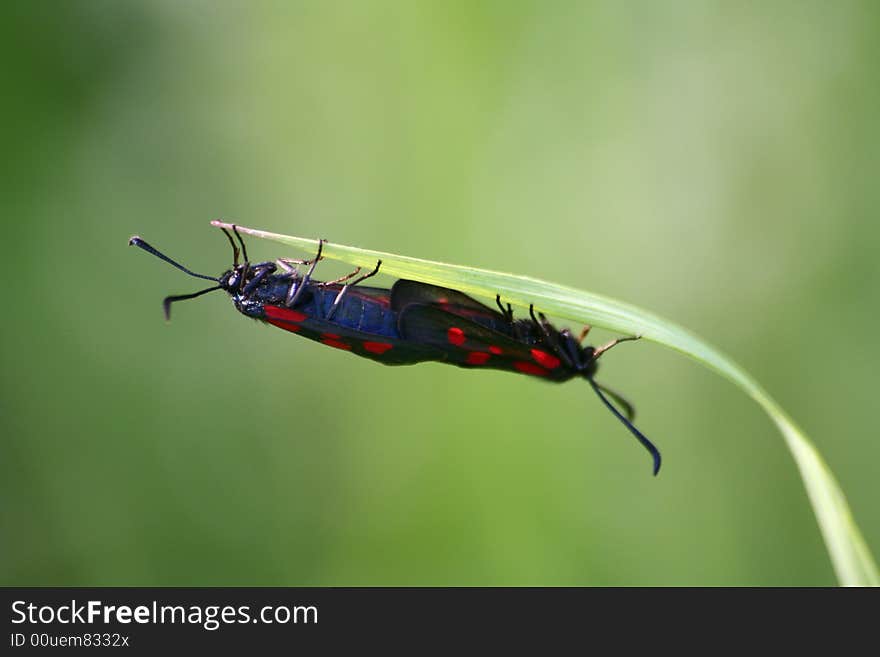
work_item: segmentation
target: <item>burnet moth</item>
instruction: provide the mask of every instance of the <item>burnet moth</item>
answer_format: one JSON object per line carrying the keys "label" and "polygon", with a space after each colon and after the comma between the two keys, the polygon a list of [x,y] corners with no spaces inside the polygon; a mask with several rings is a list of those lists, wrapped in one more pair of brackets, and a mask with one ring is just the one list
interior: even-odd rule
{"label": "burnet moth", "polygon": [[[243,239],[233,225],[238,245],[226,228],[222,229],[233,249],[233,266],[217,278],[193,272],[134,235],[129,242],[194,277],[212,281],[215,285],[191,294],[167,296],[163,302],[165,316],[170,319],[171,304],[218,290],[227,291],[239,313],[318,342],[388,365],[404,365],[434,361],[466,368],[500,369],[560,383],[577,377],[586,379],[603,403],[652,455],[654,475],[658,474],[662,460],[658,448],[633,425],[634,409],[621,395],[594,381],[599,357],[620,342],[638,339],[638,336],[619,338],[599,347],[583,346],[589,327],[576,336],[567,329],[558,330],[531,306],[528,319],[514,319],[511,306],[496,296],[497,311],[456,290],[405,279],[397,280],[390,289],[359,285],[380,271],[381,261],[371,271],[362,274],[360,269],[333,281],[317,281],[313,277],[324,243],[321,239],[315,257],[310,260],[279,259],[274,262],[250,263]],[[622,413],[608,398],[620,405]],[[304,275],[298,268],[308,267]]]}

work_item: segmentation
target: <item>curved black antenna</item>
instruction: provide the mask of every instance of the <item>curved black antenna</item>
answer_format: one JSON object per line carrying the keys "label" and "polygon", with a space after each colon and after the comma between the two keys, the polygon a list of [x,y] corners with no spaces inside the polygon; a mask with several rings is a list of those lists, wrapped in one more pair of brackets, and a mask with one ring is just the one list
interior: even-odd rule
{"label": "curved black antenna", "polygon": [[137,246],[142,249],[167,262],[182,271],[194,277],[219,282],[218,278],[213,277],[196,273],[179,264],[150,245],[138,236],[132,236],[129,241],[129,245]]}
{"label": "curved black antenna", "polygon": [[220,285],[212,287],[190,294],[170,296],[165,298],[163,301],[163,308],[166,320],[170,320],[170,307],[172,303],[179,301],[195,298],[210,292],[222,289]]}
{"label": "curved black antenna", "polygon": [[602,384],[595,382],[595,385],[603,392],[614,400],[618,405],[622,407],[627,418],[631,422],[635,419],[636,413],[634,406],[624,397],[619,393]]}
{"label": "curved black antenna", "polygon": [[603,394],[599,386],[591,379],[587,379],[597,394],[606,406],[630,431],[650,453],[653,459],[653,475],[657,475],[661,465],[661,456],[659,451],[647,437],[646,437],[628,420],[613,406]]}

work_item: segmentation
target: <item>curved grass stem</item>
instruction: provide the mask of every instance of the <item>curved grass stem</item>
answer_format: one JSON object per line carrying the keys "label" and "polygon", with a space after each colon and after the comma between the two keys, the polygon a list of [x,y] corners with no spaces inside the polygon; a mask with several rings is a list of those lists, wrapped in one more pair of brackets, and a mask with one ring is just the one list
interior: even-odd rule
{"label": "curved grass stem", "polygon": [[[526,307],[531,303],[546,313],[628,334],[639,334],[644,338],[674,349],[717,372],[741,388],[765,410],[782,434],[799,470],[839,583],[845,586],[880,586],[880,574],[850,510],[844,494],[829,468],[807,436],[752,377],[733,361],[689,331],[669,321],[631,305],[599,295],[529,277],[425,260],[325,242],[323,248],[324,257],[368,268],[381,258],[383,273],[458,289],[465,293],[493,297],[500,293],[506,302]],[[278,242],[312,252],[318,247],[318,240],[289,236],[238,226],[241,233]],[[213,220],[213,226],[231,228],[230,224]]]}

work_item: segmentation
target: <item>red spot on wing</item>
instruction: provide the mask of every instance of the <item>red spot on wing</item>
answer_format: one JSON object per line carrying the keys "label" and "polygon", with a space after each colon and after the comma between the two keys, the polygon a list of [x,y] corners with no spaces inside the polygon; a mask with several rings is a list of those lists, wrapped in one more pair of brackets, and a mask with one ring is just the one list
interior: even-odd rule
{"label": "red spot on wing", "polygon": [[463,330],[457,327],[452,327],[448,329],[447,336],[448,342],[456,346],[461,346],[466,340]]}
{"label": "red spot on wing", "polygon": [[325,334],[321,341],[325,345],[339,349],[346,350],[352,350],[352,345],[345,343],[333,338],[329,337],[330,334]]}
{"label": "red spot on wing", "polygon": [[266,320],[271,324],[279,328],[295,333],[300,331],[302,327],[297,324],[293,324],[289,322],[272,319]]}
{"label": "red spot on wing", "polygon": [[560,364],[560,359],[546,352],[536,349],[532,349],[531,354],[535,361],[543,367],[551,370],[557,368]]}
{"label": "red spot on wing", "polygon": [[366,351],[377,354],[382,354],[391,349],[392,349],[393,345],[389,343],[381,342],[376,342],[366,341],[363,343],[363,347]]}
{"label": "red spot on wing", "polygon": [[321,336],[324,339],[334,340],[338,340],[340,339],[340,335],[336,334],[328,333],[322,333]]}
{"label": "red spot on wing", "polygon": [[469,353],[466,359],[466,363],[473,365],[482,365],[486,363],[492,355],[490,353],[482,352],[478,352],[474,351]]}
{"label": "red spot on wing", "polygon": [[301,322],[307,319],[307,315],[287,308],[272,306],[264,306],[264,311],[266,316],[271,319],[288,322]]}
{"label": "red spot on wing", "polygon": [[489,352],[496,355],[500,355],[504,352],[503,351],[500,347],[492,345],[493,346],[489,346]]}
{"label": "red spot on wing", "polygon": [[512,364],[516,370],[523,373],[538,376],[547,376],[550,372],[543,367],[527,361],[516,361]]}
{"label": "red spot on wing", "polygon": [[449,303],[447,297],[439,297],[436,302],[439,304],[443,305],[447,305]]}

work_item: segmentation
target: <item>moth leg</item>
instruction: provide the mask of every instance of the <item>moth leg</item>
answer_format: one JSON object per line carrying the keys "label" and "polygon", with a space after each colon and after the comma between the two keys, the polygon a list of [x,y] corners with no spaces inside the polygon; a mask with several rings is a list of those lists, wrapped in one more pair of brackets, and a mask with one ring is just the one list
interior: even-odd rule
{"label": "moth leg", "polygon": [[335,313],[342,299],[350,287],[378,274],[382,261],[378,260],[374,269],[370,272],[362,275],[350,282],[345,284],[336,297],[325,318],[326,320],[330,320]]}
{"label": "moth leg", "polygon": [[341,283],[346,281],[352,278],[357,275],[361,271],[362,267],[357,267],[354,271],[346,275],[336,279],[329,281],[318,283],[315,285],[322,286],[326,286]]}
{"label": "moth leg", "polygon": [[232,223],[232,230],[238,240],[240,244],[244,262],[247,263],[249,259],[247,251],[246,246],[240,234],[236,225]]}
{"label": "moth leg", "polygon": [[637,340],[641,338],[641,335],[634,335],[636,336],[631,336],[613,339],[608,343],[595,349],[593,353],[593,360],[597,359],[604,353],[616,345],[622,342]]}
{"label": "moth leg", "polygon": [[581,369],[585,366],[580,356],[580,350],[569,330],[557,331],[548,321],[543,313],[537,313],[548,337],[553,350],[567,366],[577,369]]}
{"label": "moth leg", "polygon": [[284,271],[285,274],[293,274],[298,272],[298,267],[296,266],[305,262],[281,258],[279,258],[276,262],[279,268]]}
{"label": "moth leg", "polygon": [[280,258],[276,260],[278,267],[288,274],[299,273],[299,266],[304,265],[311,265],[313,260],[299,260],[284,258]]}
{"label": "moth leg", "polygon": [[317,263],[321,260],[321,256],[325,240],[319,239],[317,255],[310,261],[310,268],[298,285],[296,280],[292,281],[288,291],[287,297],[285,302],[287,307],[293,307],[310,281],[316,267]]}
{"label": "moth leg", "polygon": [[272,263],[264,263],[254,268],[254,276],[247,285],[243,288],[242,293],[243,296],[249,296],[265,277],[276,270],[276,266]]}
{"label": "moth leg", "polygon": [[564,350],[560,341],[560,335],[547,320],[545,315],[539,312],[536,318],[534,307],[531,303],[529,311],[532,320],[540,329],[544,336],[544,340],[547,344],[561,359],[569,367],[575,368],[578,359],[572,357]]}
{"label": "moth leg", "polygon": [[235,224],[232,224],[232,230],[241,245],[241,250],[243,258],[243,266],[241,278],[239,284],[239,292],[243,292],[245,285],[247,276],[250,266],[249,259],[245,244]]}
{"label": "moth leg", "polygon": [[302,284],[297,284],[296,275],[294,274],[286,296],[285,303],[286,307],[292,307],[300,295],[303,288]]}
{"label": "moth leg", "polygon": [[496,294],[496,303],[505,319],[509,323],[513,323],[513,313],[511,305],[508,303],[505,308],[501,301],[500,294]]}
{"label": "moth leg", "polygon": [[226,228],[221,228],[222,231],[227,238],[230,243],[233,250],[233,268],[237,267],[239,263],[239,249],[233,240],[232,235],[228,232]]}
{"label": "moth leg", "polygon": [[313,264],[314,259],[304,259],[278,258],[276,261],[279,266],[287,272],[291,272],[298,269],[298,266],[305,265],[309,265]]}
{"label": "moth leg", "polygon": [[583,343],[590,331],[591,331],[592,327],[591,325],[585,325],[581,333],[580,334],[578,341],[579,343]]}
{"label": "moth leg", "polygon": [[549,338],[553,338],[557,346],[559,343],[559,338],[558,340],[559,332],[550,323],[547,319],[544,313],[540,312],[539,311],[538,316],[540,320],[540,324],[545,335]]}
{"label": "moth leg", "polygon": [[579,370],[586,366],[581,356],[582,352],[578,343],[568,329],[564,329],[560,334],[562,340],[570,362],[575,363]]}
{"label": "moth leg", "polygon": [[[540,322],[536,317],[533,304],[530,304],[529,309],[529,313],[532,320],[535,325],[541,330],[544,335],[546,339],[550,340],[550,334],[545,322]],[[541,315],[543,320],[544,316]]]}

